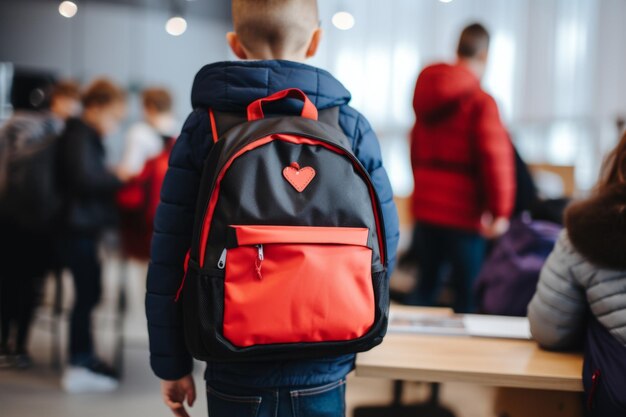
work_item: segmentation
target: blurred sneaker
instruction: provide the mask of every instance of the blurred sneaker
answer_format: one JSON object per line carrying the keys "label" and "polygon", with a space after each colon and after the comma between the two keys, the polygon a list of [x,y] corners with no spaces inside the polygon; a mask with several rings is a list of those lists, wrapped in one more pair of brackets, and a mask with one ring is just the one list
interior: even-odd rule
{"label": "blurred sneaker", "polygon": [[111,392],[118,388],[119,384],[116,372],[107,365],[97,360],[93,360],[88,366],[71,366],[66,369],[61,382],[64,390],[69,393],[82,393]]}

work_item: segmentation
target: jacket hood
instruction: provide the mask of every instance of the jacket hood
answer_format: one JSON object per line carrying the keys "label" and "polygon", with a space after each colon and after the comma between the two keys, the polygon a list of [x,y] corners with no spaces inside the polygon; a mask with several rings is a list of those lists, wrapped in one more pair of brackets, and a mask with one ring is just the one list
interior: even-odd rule
{"label": "jacket hood", "polygon": [[565,212],[565,222],[569,237],[571,242],[578,252],[594,264],[611,269],[626,269],[626,185],[621,184],[611,187],[602,193],[587,200],[572,204]]}
{"label": "jacket hood", "polygon": [[308,65],[290,61],[278,60],[261,60],[257,61],[232,61],[220,62],[204,66],[197,74],[193,83],[191,100],[193,108],[212,108],[218,111],[231,112],[243,112],[250,102],[287,88],[297,88],[305,92],[318,109],[323,109],[347,104],[350,100],[351,96],[347,89],[327,71]]}
{"label": "jacket hood", "polygon": [[454,111],[458,105],[460,101],[480,91],[480,82],[477,77],[466,68],[459,65],[451,65],[442,63],[430,66],[424,69],[419,76],[416,84],[413,104],[416,116],[418,118],[426,121],[446,115]]}

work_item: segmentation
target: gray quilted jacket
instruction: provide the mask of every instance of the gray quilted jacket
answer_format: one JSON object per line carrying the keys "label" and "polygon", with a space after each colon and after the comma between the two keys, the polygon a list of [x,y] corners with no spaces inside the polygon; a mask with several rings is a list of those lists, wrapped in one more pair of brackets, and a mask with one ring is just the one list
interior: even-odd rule
{"label": "gray quilted jacket", "polygon": [[584,338],[587,314],[593,314],[604,327],[622,344],[626,346],[626,187],[622,186],[602,195],[571,206],[566,213],[566,227],[542,270],[536,292],[528,308],[528,314],[532,335],[539,344],[548,349],[566,349],[579,346]]}

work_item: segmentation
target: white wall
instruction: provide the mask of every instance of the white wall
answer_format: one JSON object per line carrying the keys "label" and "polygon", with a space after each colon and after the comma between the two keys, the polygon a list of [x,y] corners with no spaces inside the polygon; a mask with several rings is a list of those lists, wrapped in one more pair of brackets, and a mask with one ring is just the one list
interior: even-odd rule
{"label": "white wall", "polygon": [[[422,68],[435,61],[452,60],[460,31],[468,23],[477,21],[486,25],[492,36],[489,67],[484,82],[485,88],[493,94],[523,156],[530,162],[576,165],[578,186],[586,190],[593,185],[603,156],[617,139],[615,120],[618,115],[626,115],[626,28],[626,0],[453,0],[450,4],[434,0],[394,0],[390,1],[362,0],[327,0],[320,3],[326,36],[320,55],[314,62],[330,69],[353,91],[353,104],[365,113],[383,139],[383,150],[396,192],[407,195],[412,189],[406,137],[413,121],[411,102],[415,79]],[[356,17],[356,25],[351,31],[339,31],[330,24],[331,14],[346,9]]]}
{"label": "white wall", "polygon": [[[453,0],[450,4],[434,0],[394,0],[390,1],[362,0],[320,0],[325,37],[319,56],[312,62],[330,69],[354,91],[355,106],[372,110],[371,119],[380,119],[379,125],[411,124],[410,100],[414,81],[421,68],[436,61],[453,59],[459,33],[466,24],[477,21],[486,25],[492,36],[489,69],[484,81],[486,87],[499,101],[506,119],[514,123],[567,117],[588,118],[607,118],[626,111],[626,77],[622,76],[626,61],[626,0]],[[330,23],[331,15],[338,10],[348,10],[356,17],[356,26],[348,31],[337,30]],[[398,118],[396,114],[399,99],[405,104],[400,111],[404,113],[409,106],[409,114]],[[381,107],[376,101],[390,105]]]}
{"label": "white wall", "polygon": [[[453,59],[458,35],[464,25],[473,21],[484,22],[492,33],[491,61],[484,85],[496,98],[522,153],[529,161],[576,165],[579,186],[585,190],[594,183],[603,154],[616,142],[615,116],[626,113],[626,0],[454,0],[446,5],[437,0],[319,0],[321,19],[325,34],[319,54],[310,63],[329,69],[353,92],[353,106],[365,113],[381,137],[384,155],[396,192],[406,194],[412,190],[406,139],[413,120],[411,104],[414,82],[421,68],[434,61]],[[188,31],[179,38],[168,36],[163,28],[167,15],[162,12],[84,2],[75,18],[68,20],[58,14],[55,2],[12,1],[0,3],[0,61],[56,70],[62,75],[88,80],[97,75],[107,75],[136,90],[147,84],[165,84],[175,93],[177,113],[181,119],[190,111],[189,94],[194,73],[205,63],[230,58],[223,36],[230,26],[227,22],[189,17]],[[332,14],[342,9],[350,11],[356,17],[356,26],[350,31],[340,31],[331,25]]]}
{"label": "white wall", "polygon": [[65,77],[73,77],[85,82],[101,74],[114,79],[126,87],[136,90],[146,85],[157,84],[169,87],[175,95],[177,115],[183,119],[190,110],[190,90],[194,75],[205,64],[227,58],[227,52],[224,35],[229,26],[223,21],[188,17],[188,30],[180,37],[169,36],[163,29],[168,16],[160,11],[144,10],[126,6],[83,2],[77,15],[71,19],[64,18],[57,12],[57,3],[52,1],[44,2],[15,1],[0,3],[0,61],[11,62],[19,66],[50,69]]}

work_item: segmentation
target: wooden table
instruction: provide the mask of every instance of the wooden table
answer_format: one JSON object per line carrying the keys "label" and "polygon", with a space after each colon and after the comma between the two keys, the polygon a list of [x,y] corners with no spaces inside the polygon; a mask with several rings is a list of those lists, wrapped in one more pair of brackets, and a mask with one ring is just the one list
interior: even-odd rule
{"label": "wooden table", "polygon": [[[435,382],[461,382],[500,387],[507,387],[565,391],[582,391],[582,353],[560,353],[550,352],[540,349],[534,341],[505,339],[388,333],[383,343],[370,351],[357,355],[356,366],[356,375],[410,381]],[[449,310],[434,310],[438,314],[450,314]],[[407,311],[407,307],[401,307],[402,311]],[[413,311],[424,311],[424,309],[417,309]]]}

